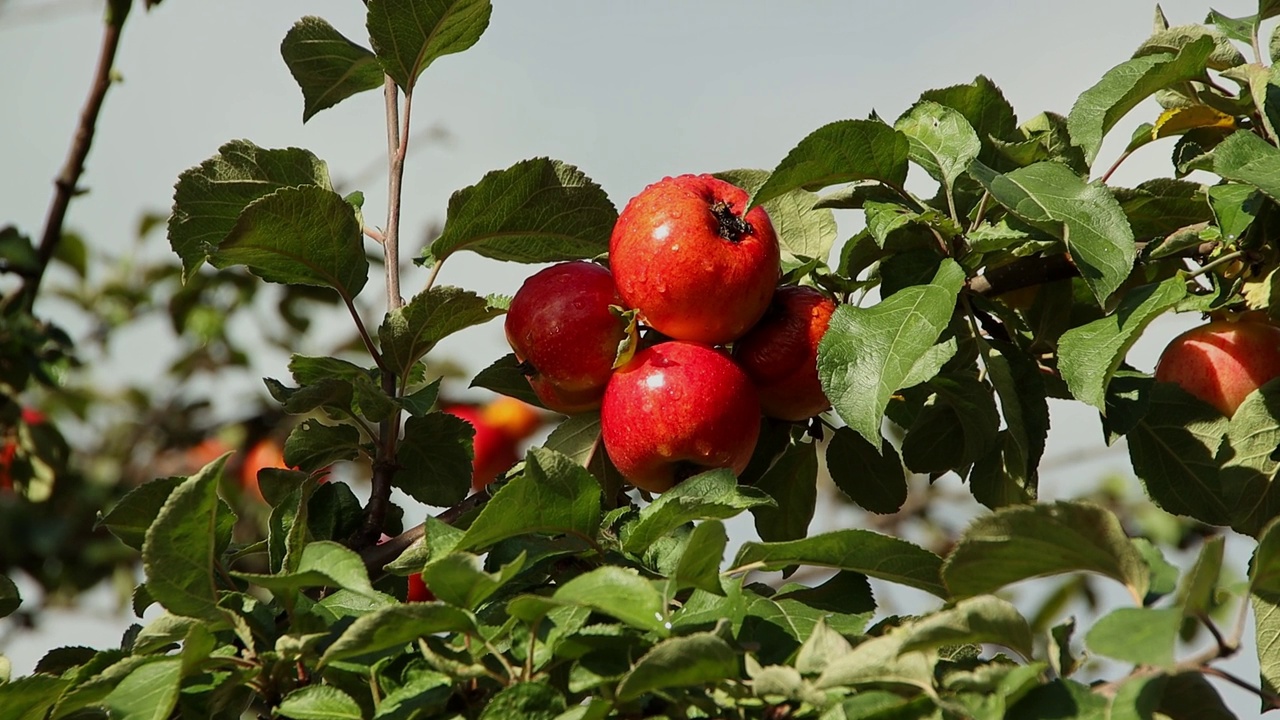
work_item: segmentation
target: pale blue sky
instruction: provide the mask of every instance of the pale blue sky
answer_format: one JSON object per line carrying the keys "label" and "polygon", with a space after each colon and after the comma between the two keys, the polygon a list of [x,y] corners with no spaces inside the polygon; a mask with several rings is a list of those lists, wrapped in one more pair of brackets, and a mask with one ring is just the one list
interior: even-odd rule
{"label": "pale blue sky", "polygon": [[[525,158],[544,154],[575,164],[601,185],[619,207],[648,183],[670,174],[775,165],[805,134],[828,122],[877,112],[892,121],[924,91],[988,75],[1002,88],[1023,121],[1046,109],[1066,114],[1075,98],[1149,35],[1154,4],[1140,0],[1017,1],[1013,0],[863,2],[827,0],[802,2],[497,0],[490,28],[471,51],[442,58],[423,75],[414,100],[415,128],[439,125],[451,134],[450,144],[420,147],[407,164],[403,221],[411,258],[415,231],[443,217],[450,192]],[[101,244],[129,248],[141,210],[166,211],[178,173],[210,156],[226,139],[245,138],[266,147],[306,146],[328,161],[334,179],[353,178],[385,155],[381,94],[360,95],[301,124],[302,98],[279,55],[280,40],[299,16],[319,14],[353,39],[364,42],[363,5],[356,0],[167,0],[149,14],[136,10],[127,27],[116,68],[125,79],[108,97],[83,183],[92,192],[73,202],[67,225]],[[0,220],[37,236],[98,52],[100,24],[96,4],[62,0],[9,0],[0,9]],[[1049,457],[1087,446],[1097,453],[1096,463],[1046,475],[1045,495],[1069,498],[1105,471],[1123,471],[1128,461],[1123,449],[1102,452],[1096,414],[1078,404],[1056,403]],[[441,281],[487,292],[512,292],[530,268],[456,256],[445,266]],[[165,332],[158,323],[122,338],[106,371],[146,379],[165,364],[154,343]],[[508,350],[494,324],[464,333],[440,347],[474,372]],[[1141,150],[1112,180],[1119,184],[1169,172],[1169,140]],[[233,387],[219,389],[225,408],[260,390],[256,375],[283,376],[284,357],[269,356]],[[384,176],[379,168],[363,186],[367,221],[380,226],[385,205]],[[1155,118],[1151,103],[1131,114],[1099,156],[1100,165],[1115,157],[1134,124]],[[1162,5],[1173,24],[1199,22],[1208,8],[1198,0],[1169,0]],[[1134,352],[1134,361],[1147,367],[1179,322],[1162,323]],[[43,639],[10,648],[17,672],[29,672]],[[1253,12],[1254,2],[1218,0],[1219,9],[1234,16]],[[426,273],[413,269],[402,278],[405,296],[422,286]],[[110,645],[119,637],[113,625],[104,637],[76,641]],[[38,11],[53,1],[69,10],[51,16]],[[860,222],[853,214],[840,220],[846,236]],[[168,252],[159,233],[151,250]]]}

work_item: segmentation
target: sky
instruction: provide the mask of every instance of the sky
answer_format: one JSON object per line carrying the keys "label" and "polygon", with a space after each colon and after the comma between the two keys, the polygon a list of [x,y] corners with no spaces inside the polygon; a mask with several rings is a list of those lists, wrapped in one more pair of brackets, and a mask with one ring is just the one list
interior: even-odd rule
{"label": "sky", "polygon": [[[592,0],[497,0],[489,28],[473,49],[441,58],[425,72],[414,95],[414,128],[443,128],[447,140],[416,142],[407,164],[402,222],[406,258],[416,254],[424,227],[442,220],[450,193],[527,157],[548,156],[574,164],[603,187],[618,208],[645,186],[667,175],[745,167],[772,168],[804,135],[829,122],[877,113],[891,122],[926,90],[967,82],[984,73],[1000,87],[1023,121],[1047,109],[1066,114],[1075,97],[1130,54],[1150,33],[1154,4],[1140,0],[1078,0],[1068,3],[986,0],[877,3],[828,0],[797,2],[656,0],[642,3]],[[367,222],[380,225],[385,203],[385,125],[380,91],[358,95],[302,124],[303,99],[279,54],[280,40],[299,17],[318,14],[355,41],[366,42],[363,4],[357,0],[166,0],[148,14],[136,9],[126,28],[115,67],[122,80],[108,95],[83,184],[91,192],[73,201],[66,225],[95,243],[125,252],[143,211],[167,212],[178,173],[209,158],[224,141],[245,137],[263,147],[307,147],[328,162],[333,179],[364,191]],[[0,221],[37,236],[98,55],[101,3],[83,0],[0,0],[0,197]],[[1042,493],[1047,498],[1072,497],[1102,474],[1126,471],[1124,449],[1102,451],[1097,414],[1077,403],[1055,402],[1048,460],[1089,450],[1093,460],[1046,473]],[[146,379],[166,366],[165,330],[157,323],[120,338],[100,368],[105,378]],[[535,267],[501,264],[459,253],[446,264],[439,282],[510,295]],[[493,323],[449,338],[438,350],[474,373],[509,350]],[[285,355],[270,355],[218,395],[226,413],[262,392],[256,376],[284,376]],[[1169,173],[1170,139],[1142,148],[1111,180],[1119,185]],[[1185,318],[1158,321],[1129,356],[1134,365],[1148,370],[1171,334],[1195,321]],[[1102,168],[1118,155],[1133,125],[1154,119],[1159,108],[1147,102],[1122,122],[1098,156]],[[1200,22],[1209,8],[1200,1],[1171,0],[1161,4],[1172,24]],[[18,672],[30,672],[46,639],[28,638],[8,649]],[[90,618],[80,632],[110,626],[95,643],[112,645],[120,632],[106,620]],[[401,279],[406,297],[426,283],[426,272],[413,267]],[[1246,0],[1217,0],[1219,10],[1236,17],[1255,10]],[[852,235],[860,219],[840,217],[842,236]],[[158,232],[144,252],[169,252]],[[373,318],[381,314],[373,301],[365,308]],[[367,296],[381,302],[374,280]]]}

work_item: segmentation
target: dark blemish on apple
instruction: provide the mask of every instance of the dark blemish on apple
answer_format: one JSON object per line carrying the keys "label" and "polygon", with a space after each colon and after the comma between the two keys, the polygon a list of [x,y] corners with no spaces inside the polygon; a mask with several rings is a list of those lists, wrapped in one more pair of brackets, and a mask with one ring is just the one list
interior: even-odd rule
{"label": "dark blemish on apple", "polygon": [[744,235],[752,234],[754,230],[749,222],[742,217],[735,214],[728,203],[722,200],[714,202],[710,207],[710,211],[717,221],[718,225],[717,232],[719,236],[733,243],[739,242]]}

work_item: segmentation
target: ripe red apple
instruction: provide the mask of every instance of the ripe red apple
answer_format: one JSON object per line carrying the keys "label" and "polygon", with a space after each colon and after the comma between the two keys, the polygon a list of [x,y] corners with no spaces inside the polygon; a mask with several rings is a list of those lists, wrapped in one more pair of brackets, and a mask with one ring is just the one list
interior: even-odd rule
{"label": "ripe red apple", "polygon": [[408,576],[406,602],[428,602],[436,600],[436,597],[426,585],[420,573],[413,573]]}
{"label": "ripe red apple", "polygon": [[620,345],[628,336],[628,323],[615,309],[623,304],[609,269],[589,262],[575,261],[553,265],[528,278],[514,296],[505,319],[505,334],[518,359],[524,364],[532,387],[542,403],[553,411],[569,414],[597,408],[611,374]]}
{"label": "ripe red apple", "polygon": [[760,322],[734,344],[733,357],[755,384],[764,415],[790,421],[805,420],[829,408],[830,402],[822,391],[817,368],[817,349],[837,304],[815,288],[801,286],[789,286],[778,289],[769,308]]}
{"label": "ripe red apple", "polygon": [[1214,406],[1227,417],[1231,417],[1249,394],[1270,380],[1280,376],[1280,328],[1264,319],[1249,316],[1238,320],[1217,320],[1185,332],[1173,339],[1163,352],[1155,369],[1156,381],[1176,383],[1190,394]]}
{"label": "ripe red apple", "polygon": [[473,490],[479,490],[491,483],[502,473],[514,465],[519,459],[516,450],[517,440],[486,422],[479,407],[468,405],[452,405],[444,407],[444,411],[468,422],[475,428],[473,444],[473,465],[472,486]]}
{"label": "ripe red apple", "polygon": [[288,469],[284,457],[283,448],[279,441],[274,438],[263,438],[256,443],[248,450],[241,468],[241,477],[242,485],[247,493],[252,497],[261,502],[265,502],[258,481],[259,470],[268,469]]}
{"label": "ripe red apple", "polygon": [[759,434],[760,408],[755,390],[746,374],[724,353],[706,345],[674,340],[639,351],[608,383],[601,410],[601,430],[606,451],[624,477],[638,487],[653,492],[663,492],[684,479],[708,468],[729,468],[741,474],[750,459]]}
{"label": "ripe red apple", "polygon": [[769,303],[780,274],[780,251],[772,223],[763,208],[755,207],[743,217],[742,213],[749,196],[742,189],[708,175],[668,177],[647,187],[627,204],[614,227],[610,243],[610,263],[618,289],[627,306],[638,309],[644,322],[668,337],[713,345],[727,343],[741,336],[759,320]]}

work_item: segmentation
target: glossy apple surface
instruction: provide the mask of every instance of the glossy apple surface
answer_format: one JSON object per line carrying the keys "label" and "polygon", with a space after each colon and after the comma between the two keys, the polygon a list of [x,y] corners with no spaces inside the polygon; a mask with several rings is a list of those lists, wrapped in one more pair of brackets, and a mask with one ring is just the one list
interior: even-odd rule
{"label": "glossy apple surface", "polygon": [[799,286],[779,287],[763,318],[744,336],[734,343],[733,356],[755,385],[764,414],[781,420],[800,421],[814,416],[831,406],[822,390],[817,369],[817,347],[828,326],[836,305],[833,300],[814,288]]}
{"label": "glossy apple surface", "polygon": [[1155,370],[1156,381],[1176,383],[1190,394],[1214,406],[1227,417],[1231,417],[1249,394],[1268,381],[1280,376],[1280,327],[1261,319],[1217,320],[1190,330],[1174,338],[1162,353]]}
{"label": "glossy apple surface", "polygon": [[517,357],[524,365],[532,387],[542,403],[551,410],[569,414],[596,408],[611,374],[619,345],[627,337],[627,322],[610,307],[623,304],[609,269],[589,262],[576,261],[558,264],[536,273],[524,282],[513,298],[504,323],[506,337]]}
{"label": "glossy apple surface", "polygon": [[601,433],[607,453],[623,476],[635,486],[653,492],[664,492],[682,480],[709,468],[730,468],[736,473],[743,472],[751,456],[759,434],[760,410],[757,394],[748,377],[726,354],[706,345],[674,340],[639,351],[629,363],[615,373],[606,390],[601,411]]}
{"label": "glossy apple surface", "polygon": [[727,343],[743,335],[765,312],[779,277],[780,248],[771,221],[763,208],[757,207],[742,216],[748,194],[736,186],[707,175],[684,175],[665,179],[647,187],[623,208],[610,239],[610,263],[621,297],[629,307],[638,309],[644,322],[668,337],[713,345]]}

